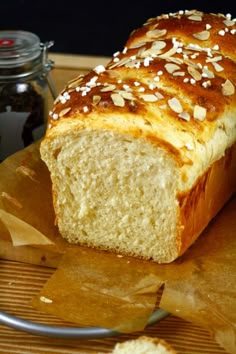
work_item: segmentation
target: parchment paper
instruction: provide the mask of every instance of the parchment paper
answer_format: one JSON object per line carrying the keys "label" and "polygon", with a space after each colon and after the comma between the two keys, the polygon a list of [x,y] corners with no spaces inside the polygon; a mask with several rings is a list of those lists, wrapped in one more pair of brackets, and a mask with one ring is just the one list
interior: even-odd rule
{"label": "parchment paper", "polygon": [[[0,237],[9,238],[14,242],[19,243],[17,225],[14,229],[14,236],[4,216],[4,212],[9,213],[19,220],[19,231],[22,221],[37,231],[34,235],[34,247],[42,247],[53,248],[55,252],[61,252],[61,259],[58,268],[37,296],[32,301],[32,305],[42,311],[54,314],[63,319],[83,326],[92,325],[115,329],[126,332],[139,330],[145,327],[149,315],[157,305],[157,291],[163,285],[164,289],[159,306],[175,315],[202,326],[210,331],[217,341],[221,345],[230,353],[236,353],[236,198],[230,201],[211,223],[191,248],[181,257],[176,261],[167,265],[158,265],[151,261],[144,261],[127,257],[122,257],[109,253],[78,246],[71,246],[63,240],[54,224],[50,178],[47,170],[40,159],[37,144],[12,157],[0,165],[0,217],[2,221],[0,225]],[[33,241],[27,234],[25,243],[29,244]],[[38,239],[37,232],[41,233]]]}

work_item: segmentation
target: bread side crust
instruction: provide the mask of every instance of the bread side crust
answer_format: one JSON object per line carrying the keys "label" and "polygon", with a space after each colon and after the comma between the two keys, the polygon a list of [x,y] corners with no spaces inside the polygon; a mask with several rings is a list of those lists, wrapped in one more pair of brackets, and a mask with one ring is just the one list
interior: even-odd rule
{"label": "bread side crust", "polygon": [[236,191],[236,143],[233,146],[226,150],[225,155],[214,163],[197,181],[191,190],[186,193],[180,193],[178,197],[180,208],[180,225],[182,225],[181,235],[179,235],[180,252],[179,256],[183,254],[190,245],[194,242],[209,223],[217,214],[230,198]]}

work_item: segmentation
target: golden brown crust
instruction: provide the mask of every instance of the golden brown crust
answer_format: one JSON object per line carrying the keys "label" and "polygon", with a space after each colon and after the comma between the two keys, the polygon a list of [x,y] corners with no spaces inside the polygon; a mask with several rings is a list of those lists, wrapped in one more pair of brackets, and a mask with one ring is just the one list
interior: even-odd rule
{"label": "golden brown crust", "polygon": [[[185,45],[197,45],[210,51],[219,51],[224,56],[236,60],[236,54],[232,49],[235,44],[235,21],[230,14],[203,13],[194,9],[192,10],[180,11],[175,13],[165,14],[150,19],[145,23],[143,27],[133,31],[127,42],[127,46],[131,47],[146,40],[147,32],[150,39],[159,37],[160,31],[167,31],[165,35],[167,39],[175,37],[178,40],[185,43]],[[156,33],[152,32],[158,30]]]}
{"label": "golden brown crust", "polygon": [[214,163],[198,180],[190,191],[179,196],[180,214],[180,226],[184,225],[184,229],[180,227],[180,234],[177,241],[181,246],[179,252],[181,256],[201,233],[213,217],[219,212],[222,207],[230,198],[236,190],[236,144],[227,150],[224,157]]}
{"label": "golden brown crust", "polygon": [[[184,127],[189,119],[188,128],[194,132],[202,130],[205,124],[202,120],[212,121],[235,99],[236,67],[235,62],[236,56],[232,49],[236,44],[236,26],[235,21],[226,16],[213,14],[205,14],[195,10],[180,14],[164,15],[150,20],[142,27],[132,33],[123,51],[115,53],[113,59],[107,64],[106,68],[98,67],[84,77],[77,78],[69,84],[58,98],[54,109],[51,115],[50,124],[54,125],[63,118],[77,116],[83,120],[91,112],[105,114],[111,113],[115,108],[117,113],[129,113],[136,115],[150,114],[153,109],[163,109],[164,104],[167,104],[165,112],[175,125]],[[193,118],[196,105],[205,108],[206,116]],[[180,101],[182,108],[171,106],[167,101],[175,97]],[[208,39],[198,39],[193,35],[206,32]],[[227,81],[228,87],[223,91],[222,85]],[[181,113],[188,113],[189,117],[183,118]],[[185,101],[179,98],[185,96],[189,98]]]}
{"label": "golden brown crust", "polygon": [[[100,125],[103,129],[117,130],[153,141],[158,139],[158,143],[172,152],[179,164],[192,164],[196,157],[194,152],[188,151],[187,155],[185,150],[192,150],[195,143],[204,144],[210,140],[222,123],[219,118],[226,115],[228,110],[236,110],[236,92],[235,88],[236,80],[236,69],[235,56],[232,49],[236,47],[236,22],[228,15],[205,14],[195,10],[160,16],[150,20],[143,26],[132,33],[123,51],[115,53],[112,60],[107,64],[106,68],[99,66],[86,75],[72,80],[58,97],[53,109],[50,113],[47,137],[60,133],[60,128],[57,129],[58,124],[71,118],[76,129],[88,127],[97,129]],[[211,162],[220,157],[217,151]],[[195,37],[196,32],[204,40]],[[195,139],[193,145],[188,142]],[[187,175],[183,173],[183,180]]]}

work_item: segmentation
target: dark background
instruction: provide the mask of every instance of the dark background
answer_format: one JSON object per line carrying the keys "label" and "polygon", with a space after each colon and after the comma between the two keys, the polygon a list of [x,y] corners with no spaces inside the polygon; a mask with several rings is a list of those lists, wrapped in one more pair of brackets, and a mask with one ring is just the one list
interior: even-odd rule
{"label": "dark background", "polygon": [[196,9],[208,12],[221,13],[225,14],[231,13],[234,19],[236,16],[236,2],[233,0],[218,0],[172,1],[168,0],[156,1],[145,0],[132,2],[121,0],[110,1],[68,0],[58,1],[52,0],[0,0],[0,30],[24,30],[33,32],[39,36],[42,42],[53,40],[55,45],[49,51],[61,53],[81,54],[90,55],[110,56],[115,52],[122,49],[128,36],[132,30],[140,26],[149,18],[165,13],[188,9]]}

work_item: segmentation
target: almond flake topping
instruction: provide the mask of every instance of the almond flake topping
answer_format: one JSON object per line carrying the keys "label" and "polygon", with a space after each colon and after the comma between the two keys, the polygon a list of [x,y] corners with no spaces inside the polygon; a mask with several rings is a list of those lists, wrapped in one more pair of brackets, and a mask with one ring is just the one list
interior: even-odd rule
{"label": "almond flake topping", "polygon": [[222,22],[228,27],[235,25],[235,21],[231,20],[226,20]]}
{"label": "almond flake topping", "polygon": [[199,120],[202,121],[206,118],[206,108],[203,107],[198,105],[196,105],[194,106],[194,110],[193,114],[194,118]]}
{"label": "almond flake topping", "polygon": [[151,46],[151,49],[155,50],[153,51],[158,50],[158,51],[166,47],[166,42],[164,41],[156,40],[158,41],[154,41]]}
{"label": "almond flake topping", "polygon": [[202,77],[203,77],[211,79],[215,78],[215,76],[213,72],[208,69],[208,67],[204,66],[202,72]]}
{"label": "almond flake topping", "polygon": [[105,86],[101,89],[100,90],[101,92],[105,92],[114,91],[116,89],[116,85],[110,84],[109,84]]}
{"label": "almond flake topping", "polygon": [[188,17],[189,20],[198,21],[202,21],[202,16],[198,15],[192,15]]}
{"label": "almond flake topping", "polygon": [[217,62],[222,60],[222,56],[220,55],[218,56],[216,56],[212,58],[208,58],[207,57],[206,62]]}
{"label": "almond flake topping", "polygon": [[123,97],[118,93],[113,93],[111,96],[111,98],[115,106],[124,107],[125,105],[125,101]]}
{"label": "almond flake topping", "polygon": [[159,55],[159,58],[166,59],[170,57],[176,53],[177,51],[177,46],[174,45],[171,49],[164,53]]}
{"label": "almond flake topping", "polygon": [[153,29],[155,30],[151,30],[146,33],[146,36],[149,38],[158,38],[163,36],[166,35],[167,31],[166,29],[159,30],[157,29]]}
{"label": "almond flake topping", "polygon": [[206,30],[204,31],[203,31],[196,33],[193,34],[193,37],[200,40],[205,40],[209,39],[210,35],[210,32]]}
{"label": "almond flake topping", "polygon": [[79,78],[70,82],[69,81],[68,88],[74,88],[78,86],[81,82],[83,80],[83,76],[79,76]]}
{"label": "almond flake topping", "polygon": [[216,62],[212,62],[212,64],[217,72],[220,72],[224,70],[224,69],[221,65]]}
{"label": "almond flake topping", "polygon": [[138,42],[140,43],[131,44],[130,48],[139,48],[145,45],[147,43],[145,42]]}
{"label": "almond flake topping", "polygon": [[174,112],[179,113],[183,112],[183,110],[182,106],[180,102],[177,98],[172,98],[168,100],[168,104],[169,106]]}
{"label": "almond flake topping", "polygon": [[182,112],[178,114],[179,117],[187,121],[190,121],[190,117],[189,113],[185,112]]}
{"label": "almond flake topping", "polygon": [[180,68],[181,67],[176,64],[171,63],[167,63],[166,65],[165,63],[165,67],[167,71],[168,72],[172,74],[173,72],[180,69]]}
{"label": "almond flake topping", "polygon": [[130,92],[120,90],[118,93],[125,99],[129,100],[133,100],[134,98],[133,94]]}
{"label": "almond flake topping", "polygon": [[161,99],[165,98],[164,97],[160,92],[155,92],[156,97],[157,95],[158,100]]}
{"label": "almond flake topping", "polygon": [[140,95],[140,96],[144,101],[149,102],[156,102],[158,99],[156,95],[152,94],[142,94],[144,95]]}
{"label": "almond flake topping", "polygon": [[65,115],[69,112],[71,111],[71,107],[68,107],[66,108],[61,111],[60,110],[59,117],[61,117]]}
{"label": "almond flake topping", "polygon": [[175,71],[173,74],[173,76],[185,76],[185,72],[183,71]]}
{"label": "almond flake topping", "polygon": [[119,77],[119,73],[117,71],[113,70],[107,70],[106,73],[110,76],[108,77],[114,78],[118,78]]}
{"label": "almond flake topping", "polygon": [[192,66],[188,66],[187,71],[188,69],[188,73],[192,76],[194,80],[198,81],[201,80],[202,76],[200,72],[193,67]]}
{"label": "almond flake topping", "polygon": [[233,83],[228,79],[227,79],[223,85],[222,83],[222,94],[225,96],[229,96],[234,94],[235,92],[235,87]]}

